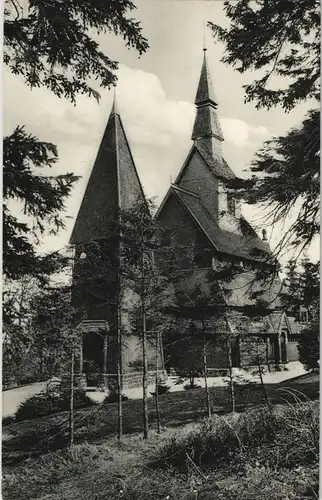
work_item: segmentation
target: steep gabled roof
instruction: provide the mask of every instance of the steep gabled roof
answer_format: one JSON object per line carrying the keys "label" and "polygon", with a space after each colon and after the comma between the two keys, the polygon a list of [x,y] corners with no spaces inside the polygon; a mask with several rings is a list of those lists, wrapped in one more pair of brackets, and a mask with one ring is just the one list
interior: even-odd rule
{"label": "steep gabled roof", "polygon": [[195,141],[190,150],[178,174],[174,184],[179,184],[182,177],[194,153],[199,154],[208,167],[215,177],[224,180],[229,180],[237,178],[233,171],[223,157],[219,154],[213,154],[215,153],[212,149],[210,144],[206,141]]}
{"label": "steep gabled roof", "polygon": [[259,238],[255,232],[247,222],[246,220],[242,218],[243,222],[241,229],[241,234],[222,230],[215,218],[210,214],[208,210],[203,204],[199,196],[172,184],[171,188],[173,193],[177,196],[188,212],[193,218],[216,249],[220,252],[239,257],[261,262],[266,260],[270,252],[269,246]]}
{"label": "steep gabled roof", "polygon": [[139,199],[144,199],[144,195],[120,116],[115,101],[113,106],[98,152],[85,192],[75,223],[70,240],[71,244],[108,237],[111,222],[115,219],[118,208],[127,209],[134,205]]}
{"label": "steep gabled roof", "polygon": [[205,141],[196,141],[194,146],[195,146],[197,150],[211,170],[215,176],[223,179],[229,180],[238,178],[236,176],[225,160],[221,155],[215,155],[213,150],[209,142]]}

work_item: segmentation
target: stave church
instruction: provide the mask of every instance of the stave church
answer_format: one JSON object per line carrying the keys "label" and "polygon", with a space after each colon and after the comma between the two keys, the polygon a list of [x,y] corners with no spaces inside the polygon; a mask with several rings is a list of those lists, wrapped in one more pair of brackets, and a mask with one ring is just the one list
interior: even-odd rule
{"label": "stave church", "polygon": [[[283,309],[279,299],[280,279],[272,275],[271,285],[262,291],[262,282],[256,279],[257,271],[270,266],[268,257],[271,253],[264,230],[261,238],[241,214],[240,203],[228,185],[236,176],[223,157],[222,149],[224,138],[220,123],[217,100],[213,88],[207,60],[207,52],[204,48],[201,71],[195,100],[196,114],[191,136],[192,144],[183,165],[178,165],[178,173],[175,182],[171,184],[155,216],[159,224],[172,232],[171,245],[179,247],[184,242],[190,246],[195,255],[196,268],[182,273],[183,286],[192,288],[206,279],[207,271],[220,263],[236,264],[241,271],[228,283],[223,286],[223,293],[228,312],[225,327],[235,334],[238,327],[235,314],[254,303],[254,292],[262,292],[263,299],[269,304],[269,313],[260,320],[252,321],[249,327],[249,335],[260,337],[265,346],[267,362],[274,365],[298,360],[297,345],[302,325]],[[104,242],[110,239],[111,223],[118,209],[125,210],[130,209],[138,199],[144,200],[144,194],[119,111],[114,99],[113,105],[74,226],[69,243],[75,248],[75,266],[84,253],[84,249],[89,242]],[[117,361],[118,357],[117,330],[121,326],[129,331],[121,353],[122,387],[140,386],[142,378],[142,359],[140,341],[132,334],[128,318],[120,318],[114,300],[107,301],[93,293],[84,306],[84,318],[79,325],[82,335],[77,364],[77,374],[85,380],[87,386],[112,386],[117,376]],[[224,342],[217,340],[207,345],[207,371],[213,375],[228,368],[228,352]],[[245,367],[252,363],[242,343],[236,341],[232,361],[234,367]],[[169,366],[164,362],[163,341],[159,339],[158,349],[159,355],[158,373],[160,380],[164,380]],[[148,345],[147,353],[150,378],[155,377],[155,346]],[[134,292],[128,289],[123,299],[130,302]],[[114,277],[115,288],[119,278]]]}

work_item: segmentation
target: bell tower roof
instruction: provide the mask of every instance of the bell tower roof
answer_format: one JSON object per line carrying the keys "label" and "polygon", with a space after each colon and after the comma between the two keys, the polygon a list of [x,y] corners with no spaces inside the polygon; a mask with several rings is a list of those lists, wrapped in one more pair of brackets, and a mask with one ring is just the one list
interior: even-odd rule
{"label": "bell tower roof", "polygon": [[192,135],[192,139],[195,140],[207,137],[213,137],[220,141],[224,140],[216,110],[218,105],[218,102],[214,92],[207,59],[207,49],[203,48],[204,54],[202,67],[195,100],[196,109],[196,115]]}
{"label": "bell tower roof", "polygon": [[218,104],[214,91],[210,75],[207,58],[207,50],[205,47],[203,50],[204,54],[202,67],[198,85],[195,101],[196,106],[203,104],[210,101],[216,107]]}
{"label": "bell tower roof", "polygon": [[140,200],[144,200],[144,194],[131,152],[117,105],[115,97],[110,114],[98,151],[79,211],[76,219],[70,240],[70,244],[75,244],[91,240],[105,239],[109,236],[111,224],[115,219],[119,209],[126,210],[131,208]]}

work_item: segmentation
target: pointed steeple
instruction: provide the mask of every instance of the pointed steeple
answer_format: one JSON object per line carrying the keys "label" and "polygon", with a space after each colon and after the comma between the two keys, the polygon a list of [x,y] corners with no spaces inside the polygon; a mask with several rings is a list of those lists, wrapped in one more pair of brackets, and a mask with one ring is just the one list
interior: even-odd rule
{"label": "pointed steeple", "polygon": [[116,94],[116,90],[114,87],[114,91],[113,102],[112,107],[110,115],[120,115],[119,110],[117,104]]}
{"label": "pointed steeple", "polygon": [[85,192],[75,223],[70,240],[71,245],[91,240],[96,240],[108,237],[110,222],[115,221],[116,213],[119,208],[126,210],[130,208],[140,199],[144,199],[143,191],[134,162],[114,95],[114,101],[108,121]]}
{"label": "pointed steeple", "polygon": [[204,56],[198,87],[195,100],[195,104],[196,106],[204,104],[210,102],[216,107],[218,103],[216,98],[214,92],[211,79],[206,55],[207,49],[203,48]]}
{"label": "pointed steeple", "polygon": [[[211,138],[212,147],[216,145],[216,142],[224,140],[222,132],[216,111],[218,103],[214,93],[206,55],[207,49],[203,48],[204,56],[195,102],[197,110],[192,135],[191,137],[194,141],[206,138]],[[215,144],[212,138],[216,139]]]}

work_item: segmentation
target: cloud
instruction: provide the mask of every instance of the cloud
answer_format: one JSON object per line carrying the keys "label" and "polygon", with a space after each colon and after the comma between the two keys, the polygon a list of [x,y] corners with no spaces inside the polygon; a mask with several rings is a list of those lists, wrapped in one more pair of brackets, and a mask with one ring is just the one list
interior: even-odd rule
{"label": "cloud", "polygon": [[[116,91],[118,105],[140,177],[148,197],[157,197],[159,201],[168,189],[170,178],[174,179],[179,171],[191,146],[191,134],[195,113],[194,104],[184,101],[176,101],[168,99],[158,77],[154,74],[121,65],[118,73],[119,79]],[[76,217],[81,201],[110,111],[114,92],[106,89],[101,92],[101,100],[99,105],[92,99],[82,96],[78,97],[76,106],[63,99],[58,98],[44,88],[29,90],[20,77],[11,75],[6,68],[4,74],[5,97],[4,102],[4,128],[5,134],[11,133],[16,124],[25,124],[27,130],[40,138],[58,144],[59,162],[55,170],[61,172],[75,172],[83,177],[74,190],[73,194],[67,202],[66,213],[72,217]],[[253,127],[240,119],[223,117],[221,121],[230,154],[236,148],[246,150],[252,145],[252,141],[262,141],[268,132],[264,127]],[[61,247],[67,241],[74,222],[70,221],[66,232],[59,237],[45,239],[47,246]]]}
{"label": "cloud", "polygon": [[231,142],[238,147],[247,147],[259,144],[258,143],[258,135],[261,141],[270,135],[266,127],[261,126],[257,127],[253,127],[244,121],[239,119],[231,118],[222,118],[221,122],[225,138],[227,140]]}

